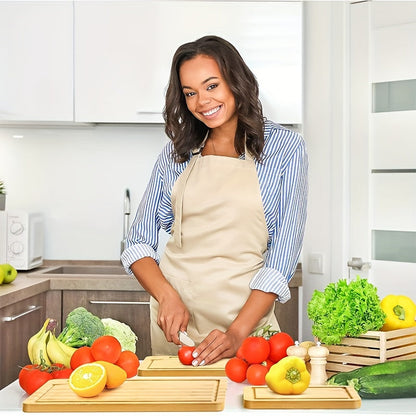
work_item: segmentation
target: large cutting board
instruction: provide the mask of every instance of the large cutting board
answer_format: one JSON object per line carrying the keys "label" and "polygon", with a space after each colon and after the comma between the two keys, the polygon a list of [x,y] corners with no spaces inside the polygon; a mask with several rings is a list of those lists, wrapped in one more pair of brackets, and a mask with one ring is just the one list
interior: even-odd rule
{"label": "large cutting board", "polygon": [[220,376],[225,377],[225,365],[228,359],[221,360],[213,364],[195,367],[191,365],[183,365],[179,360],[177,356],[148,356],[142,362],[138,370],[138,375],[143,376]]}
{"label": "large cutting board", "polygon": [[361,398],[353,387],[347,386],[310,386],[304,393],[297,395],[280,395],[274,392],[265,386],[249,386],[244,388],[243,398],[244,408],[257,409],[289,409],[293,408],[306,409],[311,409],[315,408],[322,409],[357,408],[361,407]]}
{"label": "large cutting board", "polygon": [[181,411],[219,411],[224,410],[226,389],[226,378],[190,377],[185,378],[165,377],[146,378],[134,377],[125,381],[121,386],[110,390],[106,389],[97,396],[92,398],[82,398],[71,390],[67,379],[58,379],[50,380],[23,402],[23,411],[28,412],[96,412],[100,411],[109,412],[133,412],[156,411],[168,412]]}

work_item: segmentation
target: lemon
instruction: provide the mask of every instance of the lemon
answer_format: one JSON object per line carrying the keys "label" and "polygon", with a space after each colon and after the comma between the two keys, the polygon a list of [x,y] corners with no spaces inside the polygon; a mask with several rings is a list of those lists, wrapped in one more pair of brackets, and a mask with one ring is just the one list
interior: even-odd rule
{"label": "lemon", "polygon": [[94,362],[90,363],[84,364],[76,368],[71,374],[69,380],[69,386],[75,393],[82,397],[92,397],[96,396],[104,390],[107,380],[107,374],[104,366],[98,363]]}

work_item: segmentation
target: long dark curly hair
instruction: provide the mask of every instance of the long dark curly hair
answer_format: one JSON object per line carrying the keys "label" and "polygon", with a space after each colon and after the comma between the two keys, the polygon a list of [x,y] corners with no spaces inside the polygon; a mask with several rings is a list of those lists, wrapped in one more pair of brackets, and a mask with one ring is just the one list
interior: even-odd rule
{"label": "long dark curly hair", "polygon": [[166,94],[166,100],[163,115],[165,122],[165,132],[172,141],[174,146],[174,157],[177,162],[181,163],[189,159],[191,150],[197,148],[202,142],[208,130],[207,126],[199,120],[188,110],[179,77],[179,71],[182,63],[199,55],[206,55],[216,60],[222,75],[229,87],[235,99],[238,121],[235,139],[235,149],[238,154],[244,153],[244,138],[246,137],[247,148],[256,160],[260,160],[264,144],[264,121],[261,103],[259,99],[259,89],[257,80],[235,47],[227,41],[217,36],[212,35],[203,37],[195,41],[183,44],[175,52],[172,62],[169,83]]}

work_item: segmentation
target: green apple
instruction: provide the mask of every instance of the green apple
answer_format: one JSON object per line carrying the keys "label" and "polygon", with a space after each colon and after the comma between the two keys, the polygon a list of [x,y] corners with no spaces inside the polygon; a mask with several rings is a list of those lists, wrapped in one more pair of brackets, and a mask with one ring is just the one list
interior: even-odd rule
{"label": "green apple", "polygon": [[6,274],[4,270],[0,267],[0,286],[3,282]]}
{"label": "green apple", "polygon": [[[3,272],[4,278],[2,283],[5,284],[12,283],[10,282],[14,281],[18,273],[17,274],[17,270],[11,265],[9,264],[1,264],[0,267],[1,270],[0,275],[2,271]],[[0,279],[1,281],[1,277]]]}

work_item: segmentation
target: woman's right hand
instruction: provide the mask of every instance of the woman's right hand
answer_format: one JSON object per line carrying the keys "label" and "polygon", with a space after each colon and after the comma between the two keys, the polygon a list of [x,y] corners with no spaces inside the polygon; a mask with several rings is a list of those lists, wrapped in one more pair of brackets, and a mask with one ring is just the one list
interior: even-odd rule
{"label": "woman's right hand", "polygon": [[176,291],[173,290],[166,294],[159,301],[159,305],[157,321],[158,325],[163,331],[168,342],[172,342],[180,346],[178,335],[178,331],[186,331],[190,316],[189,312]]}
{"label": "woman's right hand", "polygon": [[141,285],[152,297],[156,299],[159,304],[157,323],[164,333],[167,341],[180,345],[178,334],[179,331],[186,331],[190,316],[189,312],[180,297],[178,293],[166,279],[163,275],[158,265],[154,259],[149,257],[145,257],[131,264],[131,269]]}

